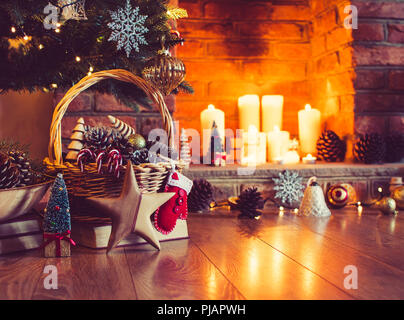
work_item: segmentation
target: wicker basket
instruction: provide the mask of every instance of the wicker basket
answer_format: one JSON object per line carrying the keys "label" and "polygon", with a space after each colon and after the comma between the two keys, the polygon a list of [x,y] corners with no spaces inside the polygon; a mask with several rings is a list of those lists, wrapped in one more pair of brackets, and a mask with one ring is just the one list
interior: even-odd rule
{"label": "wicker basket", "polygon": [[[163,124],[168,136],[168,142],[170,147],[174,147],[174,131],[172,119],[162,95],[158,90],[141,78],[125,70],[118,69],[114,70],[101,71],[85,77],[68,91],[56,107],[53,116],[50,131],[50,140],[48,150],[48,157],[44,161],[49,173],[63,172],[64,177],[70,197],[115,197],[119,195],[121,191],[123,182],[123,178],[117,179],[112,175],[108,174],[99,174],[95,163],[86,164],[84,172],[81,172],[77,164],[67,162],[63,163],[62,155],[61,122],[64,115],[70,103],[82,92],[93,85],[105,79],[114,79],[134,84],[143,90],[152,101],[157,105],[163,119]],[[162,163],[148,163],[137,166],[133,166],[139,186],[143,192],[148,193],[160,191],[171,169],[172,164],[167,162]],[[185,165],[181,162],[175,162],[177,169],[181,170]]]}

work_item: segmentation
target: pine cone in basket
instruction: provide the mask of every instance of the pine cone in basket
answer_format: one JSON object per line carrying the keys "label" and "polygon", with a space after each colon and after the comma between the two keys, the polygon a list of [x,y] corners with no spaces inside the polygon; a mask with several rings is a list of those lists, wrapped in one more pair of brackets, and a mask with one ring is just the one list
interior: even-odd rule
{"label": "pine cone in basket", "polygon": [[345,156],[346,152],[346,145],[345,141],[341,140],[337,134],[334,131],[328,130],[323,132],[317,142],[317,150],[318,158],[327,162],[339,162],[344,161]]}
{"label": "pine cone in basket", "polygon": [[148,163],[149,161],[149,150],[145,148],[143,149],[134,151],[132,154],[130,154],[129,158],[133,164],[138,165],[144,163]]}
{"label": "pine cone in basket", "polygon": [[12,163],[16,165],[20,171],[20,183],[16,186],[18,187],[22,187],[33,184],[33,175],[30,161],[25,153],[21,151],[9,151],[8,154]]}
{"label": "pine cone in basket", "polygon": [[[172,148],[161,142],[157,141],[151,142],[153,141],[148,141],[147,144],[147,149],[149,149],[150,153],[149,160],[151,163],[166,162],[167,162],[167,158],[169,158],[173,160],[177,160],[178,158],[178,152],[173,148]],[[163,155],[161,156],[163,157],[159,157],[159,154]]]}
{"label": "pine cone in basket", "polygon": [[253,187],[245,190],[241,193],[239,197],[236,201],[236,209],[242,212],[241,213],[238,218],[248,218],[253,219],[259,217],[262,213],[257,209],[262,209],[264,206],[264,200],[261,195],[262,194],[256,190],[258,189]]}
{"label": "pine cone in basket", "polygon": [[117,132],[106,127],[89,127],[87,131],[86,131],[84,135],[86,148],[93,148],[96,150],[104,150],[111,147],[114,141],[118,136]]}
{"label": "pine cone in basket", "polygon": [[378,163],[382,163],[384,161],[386,153],[386,146],[385,141],[382,135],[375,133],[370,134],[366,134],[365,136],[361,136],[356,142],[354,146],[354,156],[357,161],[362,162],[366,164]]}
{"label": "pine cone in basket", "polygon": [[15,187],[20,183],[20,171],[17,166],[13,165],[10,157],[5,153],[0,153],[0,189],[7,189]]}
{"label": "pine cone in basket", "polygon": [[404,134],[392,134],[394,135],[389,135],[385,137],[386,145],[386,162],[400,162],[404,157]]}
{"label": "pine cone in basket", "polygon": [[214,202],[213,193],[213,187],[207,180],[201,179],[193,181],[193,186],[188,196],[188,208],[189,212],[200,212],[204,210],[208,210],[211,206],[212,202]]}

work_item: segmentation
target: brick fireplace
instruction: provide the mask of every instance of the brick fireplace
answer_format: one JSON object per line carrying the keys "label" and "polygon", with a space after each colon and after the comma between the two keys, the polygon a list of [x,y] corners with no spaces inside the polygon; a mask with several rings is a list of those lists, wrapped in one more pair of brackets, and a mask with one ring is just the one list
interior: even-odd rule
{"label": "brick fireplace", "polygon": [[[237,98],[245,93],[285,95],[284,118],[284,129],[297,136],[297,112],[308,102],[322,111],[323,126],[336,131],[339,135],[351,135],[357,133],[375,132],[384,133],[404,131],[404,3],[396,1],[299,0],[285,1],[275,1],[180,0],[179,5],[187,9],[190,17],[179,22],[179,29],[187,40],[186,44],[178,49],[178,56],[185,61],[187,68],[187,79],[195,87],[195,96],[178,96],[174,115],[182,127],[200,129],[199,114],[209,104],[214,104],[226,112],[226,127],[236,130],[238,126]],[[344,29],[344,19],[349,15],[343,11],[347,5],[356,5],[359,15],[358,30]]]}

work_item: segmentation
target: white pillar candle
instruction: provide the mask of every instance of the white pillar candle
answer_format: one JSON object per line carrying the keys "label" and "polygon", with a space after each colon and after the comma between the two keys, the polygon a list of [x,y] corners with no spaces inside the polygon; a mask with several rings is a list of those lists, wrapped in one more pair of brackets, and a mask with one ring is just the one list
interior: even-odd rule
{"label": "white pillar candle", "polygon": [[246,95],[238,98],[238,102],[239,118],[239,128],[247,132],[250,125],[254,125],[260,131],[260,101],[258,95]]}
{"label": "white pillar candle", "polygon": [[288,151],[290,143],[290,136],[289,132],[285,131],[280,131],[279,127],[275,126],[273,131],[269,132],[268,133],[268,157],[269,161],[274,162],[278,159],[282,157]]}
{"label": "white pillar candle", "polygon": [[[203,110],[200,115],[201,127],[201,133],[204,138],[203,140],[203,149],[202,154],[204,155],[208,152],[210,144],[210,133],[212,129],[213,123],[214,121],[216,124],[224,146],[225,140],[224,142],[225,136],[225,115],[223,111],[216,109],[214,105],[209,105],[207,109]],[[209,134],[205,135],[203,130],[208,130]],[[204,139],[208,136],[208,139]]]}
{"label": "white pillar candle", "polygon": [[321,133],[321,115],[320,111],[316,109],[312,109],[308,103],[305,107],[305,110],[300,110],[298,113],[299,133],[299,137],[301,148],[302,153],[309,154],[316,154],[316,147],[317,141]]}
{"label": "white pillar candle", "polygon": [[262,131],[267,132],[272,131],[275,126],[278,126],[282,131],[282,121],[283,109],[284,97],[281,95],[266,95],[262,97]]}
{"label": "white pillar candle", "polygon": [[258,132],[258,129],[254,125],[250,125],[248,132],[243,132],[244,152],[244,156],[242,160],[242,164],[253,165],[258,165],[266,163],[266,146],[267,140],[266,142],[267,137],[266,133],[262,132]]}

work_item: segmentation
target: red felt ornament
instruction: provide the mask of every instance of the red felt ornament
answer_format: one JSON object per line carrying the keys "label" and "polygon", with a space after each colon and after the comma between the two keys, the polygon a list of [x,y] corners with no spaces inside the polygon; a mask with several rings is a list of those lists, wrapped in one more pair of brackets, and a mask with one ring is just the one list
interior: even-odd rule
{"label": "red felt ornament", "polygon": [[154,223],[157,230],[163,234],[168,234],[172,232],[176,225],[177,218],[178,219],[186,220],[188,213],[187,198],[193,184],[192,180],[189,179],[177,171],[173,170],[170,174],[167,184],[165,188],[165,192],[174,192],[176,196],[174,196],[159,208],[156,212],[154,218]]}

